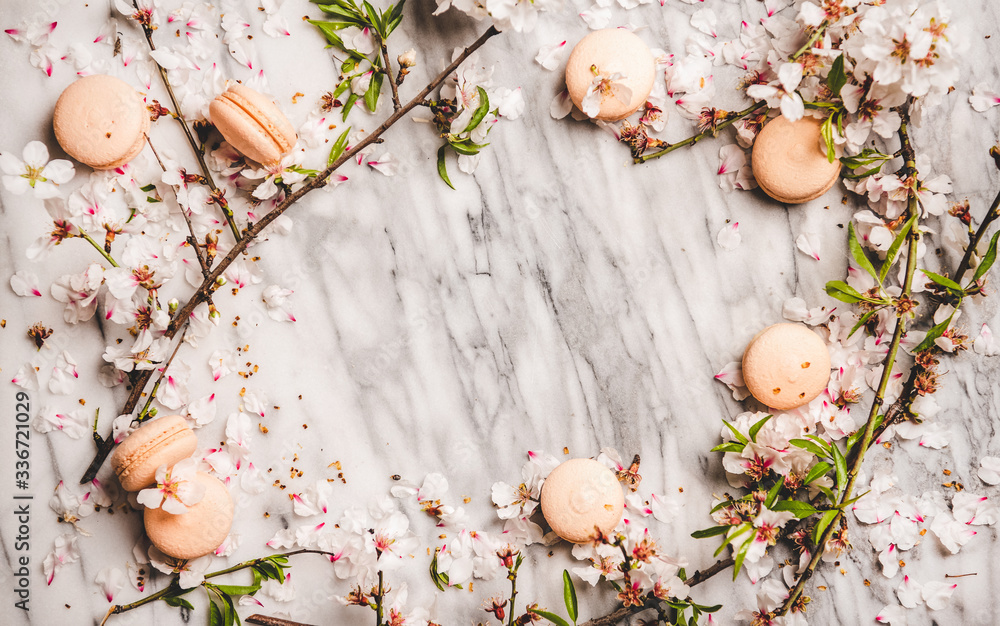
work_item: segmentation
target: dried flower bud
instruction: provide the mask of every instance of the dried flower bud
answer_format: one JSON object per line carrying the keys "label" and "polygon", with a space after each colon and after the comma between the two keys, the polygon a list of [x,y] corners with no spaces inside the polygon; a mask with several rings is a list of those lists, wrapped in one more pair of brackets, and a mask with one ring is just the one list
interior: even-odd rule
{"label": "dried flower bud", "polygon": [[28,338],[32,340],[39,351],[42,348],[46,340],[52,335],[53,331],[45,326],[42,322],[38,322],[31,327],[27,332]]}
{"label": "dried flower bud", "polygon": [[406,68],[414,67],[416,64],[416,54],[415,50],[411,48],[411,49],[401,54],[397,57],[397,61],[401,67]]}

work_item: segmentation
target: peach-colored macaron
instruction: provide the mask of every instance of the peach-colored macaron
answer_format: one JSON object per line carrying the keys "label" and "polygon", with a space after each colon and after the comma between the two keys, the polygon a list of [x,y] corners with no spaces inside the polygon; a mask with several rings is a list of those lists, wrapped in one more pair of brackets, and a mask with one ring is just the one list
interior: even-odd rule
{"label": "peach-colored macaron", "polygon": [[625,103],[612,92],[602,94],[599,112],[593,118],[605,121],[618,121],[630,115],[642,106],[651,92],[655,76],[655,61],[651,51],[644,41],[629,30],[616,28],[595,31],[584,37],[574,48],[567,63],[566,72],[566,84],[571,99],[576,107],[581,110],[584,97],[597,76],[608,77],[618,73],[622,77],[615,81],[627,87],[631,92],[630,98]]}
{"label": "peach-colored macaron", "polygon": [[162,464],[170,466],[181,460],[189,457],[196,451],[198,444],[196,436],[182,416],[174,415],[154,419],[143,424],[124,439],[115,450],[111,458],[112,468],[118,476],[123,488],[132,492],[142,489],[154,483],[156,470]]}
{"label": "peach-colored macaron", "polygon": [[125,164],[141,152],[150,123],[150,116],[141,95],[129,85],[116,77],[105,75],[91,75],[79,79],[68,86],[59,97],[54,110],[53,125],[57,141],[72,158],[96,169],[111,169]]}
{"label": "peach-colored macaron", "polygon": [[212,122],[228,142],[238,151],[252,160],[265,165],[275,164],[291,151],[297,140],[294,128],[276,104],[271,99],[241,84],[234,84],[210,103],[210,116]]}
{"label": "peach-colored macaron", "polygon": [[230,530],[233,518],[233,502],[226,486],[218,479],[203,472],[198,472],[195,479],[205,486],[205,492],[201,502],[189,507],[185,514],[171,514],[160,508],[147,508],[144,513],[144,522],[147,535],[152,543],[163,553],[178,559],[193,559],[213,552],[226,538]]}
{"label": "peach-colored macaron", "polygon": [[582,458],[567,461],[556,467],[545,480],[541,494],[541,505],[543,516],[553,531],[562,538],[573,543],[585,543],[595,535],[595,527],[608,534],[617,526],[622,517],[624,506],[624,494],[615,474],[611,469],[592,459]]}
{"label": "peach-colored macaron", "polygon": [[819,197],[831,188],[839,178],[841,167],[839,159],[830,164],[820,130],[822,121],[811,117],[805,117],[795,122],[790,122],[782,116],[778,116],[765,125],[755,140],[752,151],[752,167],[754,176],[761,189],[774,199],[787,204],[803,203]]}
{"label": "peach-colored macaron", "polygon": [[830,378],[831,360],[827,346],[820,336],[803,324],[781,323],[766,328],[753,338],[747,347],[742,360],[742,371],[745,384],[752,395],[764,405],[779,410],[790,410],[809,403],[827,387]]}

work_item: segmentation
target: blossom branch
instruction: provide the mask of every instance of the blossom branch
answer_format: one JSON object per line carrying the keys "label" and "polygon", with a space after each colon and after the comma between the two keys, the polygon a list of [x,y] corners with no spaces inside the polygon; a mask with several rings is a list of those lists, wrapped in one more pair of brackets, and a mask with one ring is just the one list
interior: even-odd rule
{"label": "blossom branch", "polygon": [[384,73],[391,88],[392,99],[394,110],[398,110],[402,107],[398,93],[398,85],[392,74],[392,68],[386,42],[386,41],[379,36],[379,43],[383,60],[384,66],[381,70]]}
{"label": "blossom branch", "polygon": [[652,159],[662,156],[681,148],[695,144],[703,139],[716,136],[718,131],[723,129],[747,117],[768,104],[764,101],[757,101],[749,107],[741,111],[730,113],[726,120],[702,132],[687,138],[677,143],[667,145],[666,147],[656,152],[646,155],[640,155],[633,158],[634,163],[640,164]]}
{"label": "blossom branch", "polygon": [[[172,104],[174,116],[183,129],[187,139],[199,163],[202,174],[214,196],[219,190],[215,183],[204,157],[205,153],[204,146],[196,141],[187,122],[184,118],[168,77],[167,72],[161,65],[154,60],[156,66]],[[236,242],[241,239],[240,232],[235,222],[235,218],[231,208],[220,202],[220,206]],[[154,26],[140,21],[150,52],[156,50],[152,35]],[[139,11],[137,0],[132,0],[133,6]]]}
{"label": "blossom branch", "polygon": [[259,614],[255,614],[243,619],[243,623],[265,626],[312,626],[307,624]]}
{"label": "blossom branch", "polygon": [[76,226],[80,233],[78,236],[82,238],[93,246],[113,267],[119,267],[119,265],[106,249],[99,244],[85,231],[80,226]]}
{"label": "blossom branch", "polygon": [[[883,402],[906,324],[906,315],[899,315],[888,350],[878,388],[870,410],[865,429],[855,458],[848,472],[848,479],[838,503],[837,513],[821,534],[807,568],[800,576],[781,606],[768,614],[770,618],[784,615],[795,606],[802,594],[806,583],[811,577],[824,553],[824,546],[838,528],[844,515],[843,506],[852,496],[855,484],[867,451],[873,439],[876,419]],[[917,261],[917,247],[921,236],[916,223],[908,234],[907,241],[908,249],[906,270],[901,297],[910,296]],[[914,151],[909,141],[908,129],[909,119],[907,104],[898,109],[903,121],[898,132],[901,141],[905,163],[903,169],[916,176]],[[907,219],[919,215],[918,201],[915,189],[911,189],[909,193]]]}
{"label": "blossom branch", "polygon": [[[227,568],[203,575],[206,580],[249,568],[260,564],[267,560],[276,557],[289,557],[301,554],[318,554],[330,557],[337,556],[333,553],[314,549],[301,549],[265,557],[260,557],[241,562]],[[110,608],[104,618],[100,623],[100,626],[104,625],[112,615],[120,614],[137,608],[163,598],[168,595],[178,590],[175,584],[177,577],[175,577],[168,586],[161,590],[134,602],[123,605],[115,605]],[[204,580],[199,586],[206,585]]]}
{"label": "blossom branch", "polygon": [[[324,185],[331,174],[363,149],[379,140],[383,134],[411,110],[422,103],[430,93],[436,89],[472,54],[500,32],[492,25],[475,41],[467,47],[415,97],[385,120],[373,133],[369,135],[297,190],[287,195],[285,200],[248,228],[245,233],[219,262],[194,293],[186,304],[174,314],[164,334],[168,338],[172,338],[191,317],[197,307],[210,299],[218,285],[218,280],[235,260],[244,253],[248,245],[269,225],[305,194]],[[128,414],[134,409],[142,392],[152,375],[152,370],[144,370],[133,383],[133,388],[121,414]],[[109,437],[110,442],[101,447],[80,482],[84,484],[92,481],[114,446],[113,439]]]}
{"label": "blossom branch", "polygon": [[977,254],[978,246],[984,238],[990,225],[1000,217],[1000,193],[998,193],[979,227],[974,234],[956,271],[954,278],[955,281],[960,283],[966,272],[971,269],[973,256]]}

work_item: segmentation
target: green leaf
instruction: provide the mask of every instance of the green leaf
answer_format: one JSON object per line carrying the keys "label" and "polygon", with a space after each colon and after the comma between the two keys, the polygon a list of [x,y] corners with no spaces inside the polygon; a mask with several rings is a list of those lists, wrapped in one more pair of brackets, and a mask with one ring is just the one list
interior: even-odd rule
{"label": "green leaf", "polygon": [[769,508],[776,501],[781,489],[784,485],[784,478],[782,475],[769,491],[765,499],[764,505]]}
{"label": "green leaf", "polygon": [[947,288],[953,291],[958,295],[963,294],[963,289],[959,284],[947,277],[927,270],[921,270],[926,276],[934,282]]}
{"label": "green leaf", "polygon": [[865,253],[858,241],[854,227],[853,222],[849,222],[848,228],[849,242],[849,248],[853,257],[858,264],[860,268],[865,270],[874,278],[878,281],[878,276],[870,260]]}
{"label": "green leaf", "polygon": [[827,146],[827,158],[830,163],[834,163],[836,160],[836,153],[833,135],[832,123],[834,115],[830,115],[823,123],[821,127],[821,134]]}
{"label": "green leaf", "polygon": [[564,619],[556,614],[538,609],[530,609],[530,613],[537,615],[559,626],[570,626],[570,624]]}
{"label": "green leaf", "polygon": [[789,443],[806,450],[820,457],[826,457],[830,455],[829,451],[813,442],[808,440],[800,439],[792,439]]}
{"label": "green leaf", "polygon": [[734,569],[733,580],[735,581],[737,578],[749,548],[755,539],[756,535],[756,531],[754,531],[740,547],[734,559]]}
{"label": "green leaf", "polygon": [[700,605],[692,603],[692,606],[702,612],[707,613],[712,613],[716,612],[721,609],[723,605],[720,604],[709,606]]}
{"label": "green leaf", "polygon": [[209,626],[223,626],[224,622],[222,610],[217,603],[209,601]]}
{"label": "green leaf", "polygon": [[806,502],[795,500],[784,500],[778,502],[772,507],[767,507],[774,511],[780,511],[791,512],[797,518],[802,518],[810,516],[818,512],[816,508]]}
{"label": "green leaf", "polygon": [[577,596],[573,582],[568,571],[564,570],[563,575],[564,591],[564,602],[567,609],[570,620],[575,623],[578,617],[578,603]]}
{"label": "green leaf", "polygon": [[746,444],[742,444],[737,442],[729,442],[715,446],[709,451],[716,452],[720,451],[725,452],[734,452],[739,453],[743,451]]}
{"label": "green leaf", "polygon": [[850,435],[847,439],[846,445],[846,449],[849,453],[860,439],[864,436],[864,429],[858,429]]}
{"label": "green leaf", "polygon": [[449,135],[448,141],[451,146],[457,153],[470,156],[478,154],[481,149],[489,145],[490,144],[477,144],[468,139],[462,140],[458,140],[452,139],[453,135]]}
{"label": "green leaf", "polygon": [[[729,545],[735,542],[736,538],[748,531],[753,530],[753,527],[748,523],[742,523],[733,534],[727,537],[713,555],[717,558],[725,549]],[[730,530],[734,527],[730,526],[731,527],[723,527]]]}
{"label": "green leaf", "polygon": [[139,188],[142,191],[148,193],[156,189],[155,184],[151,183],[147,185]]}
{"label": "green leaf", "polygon": [[846,484],[848,471],[846,459],[839,448],[835,443],[831,443],[830,446],[836,474],[836,483],[839,489],[843,489]]}
{"label": "green leaf", "polygon": [[690,536],[697,539],[708,538],[726,533],[731,529],[731,526],[714,526],[709,528],[693,532]]}
{"label": "green leaf", "polygon": [[826,511],[817,523],[813,530],[812,537],[813,544],[818,547],[820,538],[827,528],[833,522],[834,518],[838,515],[839,511],[834,509]]}
{"label": "green leaf", "polygon": [[359,98],[359,96],[352,92],[349,96],[347,100],[344,104],[342,114],[342,118],[345,122],[353,107]]}
{"label": "green leaf", "polygon": [[758,421],[752,425],[749,429],[748,433],[751,441],[756,442],[756,436],[765,423],[771,419],[774,415],[767,415],[767,416]]}
{"label": "green leaf", "polygon": [[167,596],[161,599],[170,606],[181,608],[185,608],[189,610],[194,610],[194,606],[187,600],[181,597],[171,596]]}
{"label": "green leaf", "polygon": [[814,466],[809,472],[804,480],[804,484],[809,485],[815,480],[825,475],[832,468],[831,464],[824,461],[821,461]]}
{"label": "green leaf", "polygon": [[864,300],[871,301],[859,292],[842,281],[828,281],[825,288],[828,295],[843,302],[854,303]]}
{"label": "green leaf", "polygon": [[863,315],[854,325],[849,333],[848,338],[854,334],[857,330],[867,323],[869,319],[879,312],[883,307],[879,307],[868,312]]}
{"label": "green leaf", "polygon": [[375,112],[377,107],[378,100],[381,92],[381,88],[385,75],[380,71],[375,71],[369,86],[364,96],[366,105],[370,112]]}
{"label": "green leaf", "polygon": [[390,35],[401,22],[403,17],[403,8],[405,4],[405,0],[400,0],[397,4],[391,7],[388,14],[384,16],[386,35]]}
{"label": "green leaf", "polygon": [[834,503],[837,501],[835,494],[828,488],[824,486],[818,486],[817,484],[817,488],[825,495],[829,502]]}
{"label": "green leaf", "polygon": [[915,348],[914,352],[921,352],[934,346],[937,339],[941,337],[948,328],[953,318],[961,303],[961,299],[959,299],[959,304],[948,318],[935,326],[929,331],[923,341]]}
{"label": "green leaf", "polygon": [[487,92],[481,87],[477,85],[477,90],[479,98],[479,104],[470,121],[466,128],[458,132],[467,132],[477,128],[489,111],[490,104]]}
{"label": "green leaf", "polygon": [[975,283],[986,274],[995,262],[997,257],[998,239],[1000,236],[1000,230],[993,237],[987,252],[980,263],[977,267],[970,285]]}
{"label": "green leaf", "polygon": [[863,493],[855,497],[845,501],[840,504],[837,508],[842,510],[858,501],[870,492],[872,490],[868,490]]}
{"label": "green leaf", "polygon": [[880,282],[885,279],[888,272],[895,260],[897,255],[918,217],[918,213],[914,211],[914,214],[910,217],[896,236],[887,253],[879,273]]}
{"label": "green leaf", "polygon": [[839,96],[843,87],[847,82],[847,78],[844,67],[844,55],[842,54],[835,59],[827,76],[827,85],[834,96]]}
{"label": "green leaf", "polygon": [[439,149],[437,155],[437,170],[440,177],[453,191],[455,188],[450,179],[447,172],[446,159],[445,161],[447,145],[442,145]]}
{"label": "green leaf", "polygon": [[749,443],[749,439],[741,433],[729,422],[724,419],[722,421],[729,429],[733,434],[737,441],[741,443],[745,444]]}
{"label": "green leaf", "polygon": [[248,586],[228,585],[213,585],[216,589],[225,594],[232,596],[251,595],[260,590],[260,584]]}
{"label": "green leaf", "polygon": [[380,38],[385,39],[385,35],[381,19],[378,13],[372,5],[366,0],[364,0],[363,5],[365,13],[370,21],[371,25],[376,31]]}
{"label": "green leaf", "polygon": [[347,147],[349,134],[352,127],[348,127],[345,131],[343,131],[334,144],[329,155],[327,165],[330,166],[334,164],[341,156]]}
{"label": "green leaf", "polygon": [[445,591],[445,587],[441,580],[441,577],[437,568],[438,560],[437,562],[438,551],[436,550],[430,565],[429,570],[430,576],[436,587],[441,591]]}

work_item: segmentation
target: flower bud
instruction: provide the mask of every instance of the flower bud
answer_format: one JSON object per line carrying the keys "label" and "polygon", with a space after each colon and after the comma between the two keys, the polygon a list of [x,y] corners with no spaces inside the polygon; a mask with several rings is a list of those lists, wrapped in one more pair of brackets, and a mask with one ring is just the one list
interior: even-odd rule
{"label": "flower bud", "polygon": [[154,407],[151,407],[147,414],[147,419],[151,419],[155,417],[158,413],[158,409]]}
{"label": "flower bud", "polygon": [[215,306],[214,304],[209,304],[209,319],[213,324],[218,325],[221,318],[221,314]]}
{"label": "flower bud", "polygon": [[227,284],[227,280],[224,276],[220,276],[216,279],[215,283],[217,288],[221,287]]}
{"label": "flower bud", "polygon": [[414,67],[416,64],[416,54],[415,50],[411,48],[411,49],[401,54],[397,57],[397,61],[401,67],[406,68]]}
{"label": "flower bud", "polygon": [[179,306],[179,302],[177,298],[172,298],[168,303],[168,311],[171,316],[178,310]]}

